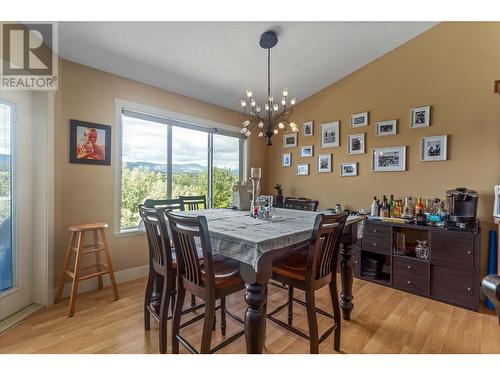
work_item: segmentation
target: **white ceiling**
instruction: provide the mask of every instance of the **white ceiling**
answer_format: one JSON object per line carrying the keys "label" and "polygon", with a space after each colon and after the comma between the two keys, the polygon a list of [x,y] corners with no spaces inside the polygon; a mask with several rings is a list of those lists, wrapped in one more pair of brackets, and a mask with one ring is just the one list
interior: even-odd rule
{"label": "white ceiling", "polygon": [[240,99],[244,97],[246,88],[251,88],[258,102],[262,102],[266,92],[266,51],[258,45],[261,33],[272,29],[278,33],[279,42],[271,51],[271,83],[275,97],[279,98],[284,87],[289,88],[289,93],[300,101],[349,74],[432,27],[437,22],[204,22],[60,22],[59,27],[59,53],[63,58],[184,95],[232,109],[240,109]]}

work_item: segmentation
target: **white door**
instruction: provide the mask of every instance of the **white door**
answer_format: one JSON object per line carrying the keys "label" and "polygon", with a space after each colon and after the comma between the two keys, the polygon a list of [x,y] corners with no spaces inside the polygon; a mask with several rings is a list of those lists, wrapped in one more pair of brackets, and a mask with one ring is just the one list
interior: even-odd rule
{"label": "white door", "polygon": [[32,109],[33,105],[33,95],[29,92],[10,92],[0,91],[0,321],[12,315],[33,303],[32,205],[33,157],[32,153],[33,147],[32,125],[33,121]]}

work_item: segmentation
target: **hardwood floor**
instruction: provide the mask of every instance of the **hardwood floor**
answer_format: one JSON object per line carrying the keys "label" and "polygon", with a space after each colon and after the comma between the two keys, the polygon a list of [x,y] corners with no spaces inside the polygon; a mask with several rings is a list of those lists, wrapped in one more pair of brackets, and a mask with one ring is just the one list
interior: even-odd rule
{"label": "hardwood floor", "polygon": [[[351,321],[342,323],[341,351],[345,353],[500,353],[500,327],[494,314],[488,311],[477,313],[409,294],[356,279],[354,286],[355,306]],[[68,300],[40,311],[0,336],[0,353],[158,353],[158,329],[154,319],[150,332],[144,332],[142,306],[145,278],[118,285],[121,299],[115,302],[109,288],[80,295],[77,302],[74,318],[67,318]],[[309,348],[307,341],[288,332],[268,320],[265,353],[307,353]],[[202,321],[182,330],[183,336],[199,347]],[[246,306],[241,292],[227,300],[230,310],[242,316]],[[286,298],[286,291],[270,286],[268,308],[271,309]],[[304,307],[294,306],[294,323],[303,329],[307,330],[307,321]],[[218,353],[245,353],[245,338],[240,338]],[[317,307],[331,310],[327,287],[317,293]],[[331,336],[320,347],[320,353],[335,353]],[[228,318],[228,335],[240,327],[232,319]],[[325,318],[318,314],[320,332],[331,323]],[[221,339],[219,324],[212,340],[214,345]],[[277,316],[286,319],[286,310]]]}

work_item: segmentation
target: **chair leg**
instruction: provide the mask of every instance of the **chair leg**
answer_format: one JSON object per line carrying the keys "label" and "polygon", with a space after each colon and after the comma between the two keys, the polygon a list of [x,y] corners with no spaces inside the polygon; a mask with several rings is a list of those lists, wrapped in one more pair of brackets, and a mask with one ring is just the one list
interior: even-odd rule
{"label": "chair leg", "polygon": [[64,263],[63,270],[59,283],[57,292],[55,300],[55,303],[57,303],[61,300],[64,288],[65,281],[66,277],[66,269],[68,269],[69,262],[71,258],[72,252],[72,248],[77,237],[77,233],[75,232],[71,232],[71,236],[67,250],[67,251]]}
{"label": "chair leg", "polygon": [[175,309],[173,318],[172,329],[172,354],[179,354],[179,341],[177,337],[179,334],[180,328],[180,324],[182,313],[186,292],[181,282],[179,282],[177,288],[177,296],[175,304]]}
{"label": "chair leg", "polygon": [[288,324],[291,325],[292,325],[293,321],[293,302],[294,288],[291,286],[289,286],[288,289]]}
{"label": "chair leg", "polygon": [[205,306],[205,313],[201,343],[200,354],[209,354],[211,343],[212,332],[214,324],[215,318],[215,301],[208,301],[207,299]]}
{"label": "chair leg", "polygon": [[[334,319],[336,326],[334,330],[334,350],[340,351],[341,331],[341,317],[339,300],[338,295],[337,286],[335,282],[330,282],[329,286],[331,298],[332,302]],[[333,277],[337,277],[334,274]]]}
{"label": "chair leg", "polygon": [[81,254],[83,250],[84,242],[84,232],[78,232],[77,248],[76,257],[73,275],[73,279],[71,292],[70,303],[69,317],[72,317],[74,315],[79,279],[80,268]]}
{"label": "chair leg", "polygon": [[191,307],[195,307],[196,305],[196,299],[194,295],[191,295]]}
{"label": "chair leg", "polygon": [[144,327],[146,331],[150,331],[150,313],[148,309],[148,307],[150,304],[153,290],[154,280],[154,272],[150,266],[150,268],[145,292],[144,303]]}
{"label": "chair leg", "polygon": [[164,277],[164,282],[161,300],[160,312],[159,317],[159,349],[160,353],[165,354],[167,351],[167,329],[168,315],[168,311],[170,307],[170,302],[172,286],[167,277]]}
{"label": "chair leg", "polygon": [[[99,274],[102,270],[101,265],[101,261],[99,252],[98,251],[94,253],[95,255],[96,265],[96,269]],[[97,249],[99,247],[98,242],[98,233],[97,231],[93,231],[94,247]],[[98,285],[99,289],[103,289],[103,280],[102,275],[98,275]]]}
{"label": "chair leg", "polygon": [[220,302],[221,306],[220,312],[221,314],[221,333],[224,337],[226,334],[226,298],[224,297],[222,297]]}
{"label": "chair leg", "polygon": [[111,258],[109,251],[109,247],[104,229],[100,229],[104,250],[104,254],[105,252],[108,268],[110,281],[112,286],[115,300],[119,300],[119,296],[117,287],[114,274]]}
{"label": "chair leg", "polygon": [[172,290],[171,293],[171,310],[172,316],[173,316],[175,309],[176,292],[176,290]]}
{"label": "chair leg", "polygon": [[310,354],[319,354],[319,344],[318,329],[316,312],[314,291],[310,291],[306,290],[305,294],[308,323],[309,328],[310,346]]}

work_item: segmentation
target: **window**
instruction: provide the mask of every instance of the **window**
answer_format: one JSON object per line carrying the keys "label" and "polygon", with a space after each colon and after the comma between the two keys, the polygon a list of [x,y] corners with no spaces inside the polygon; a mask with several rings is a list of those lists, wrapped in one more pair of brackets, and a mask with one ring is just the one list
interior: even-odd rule
{"label": "window", "polygon": [[243,148],[245,140],[240,134],[200,125],[122,108],[121,113],[121,158],[120,231],[135,230],[140,220],[138,206],[148,198],[156,199],[175,198],[181,195],[206,195],[210,207],[227,207],[231,205],[231,187],[234,182],[243,179]]}

